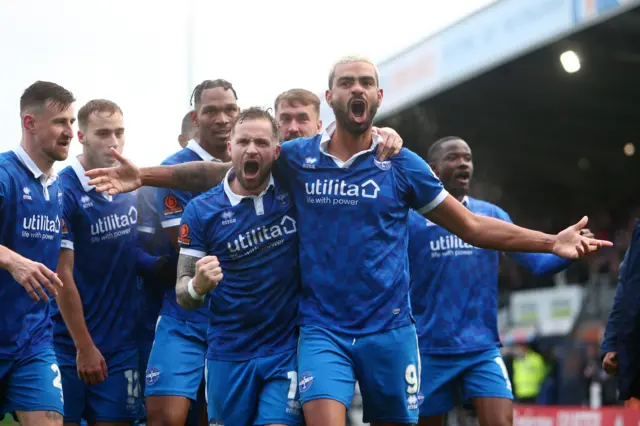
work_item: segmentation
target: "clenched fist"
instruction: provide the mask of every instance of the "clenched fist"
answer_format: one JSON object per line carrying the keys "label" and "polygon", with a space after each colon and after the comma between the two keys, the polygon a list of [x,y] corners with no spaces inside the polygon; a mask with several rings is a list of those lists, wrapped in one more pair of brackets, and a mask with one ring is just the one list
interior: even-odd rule
{"label": "clenched fist", "polygon": [[196,266],[196,274],[193,280],[193,287],[196,293],[203,296],[217,287],[218,283],[222,280],[223,276],[220,265],[216,256],[206,256],[197,261]]}

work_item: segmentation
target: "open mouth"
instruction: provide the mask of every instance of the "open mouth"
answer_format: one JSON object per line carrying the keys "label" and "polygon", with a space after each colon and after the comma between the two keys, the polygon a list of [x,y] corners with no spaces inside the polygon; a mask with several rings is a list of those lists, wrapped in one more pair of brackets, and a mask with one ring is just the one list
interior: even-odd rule
{"label": "open mouth", "polygon": [[257,177],[260,167],[259,163],[257,161],[253,160],[247,160],[244,164],[243,170],[244,176],[245,178],[249,178],[249,179]]}
{"label": "open mouth", "polygon": [[358,122],[363,122],[366,117],[366,104],[363,100],[357,99],[350,102],[349,107],[350,114],[351,114],[353,119]]}
{"label": "open mouth", "polygon": [[469,171],[461,171],[457,173],[456,173],[454,177],[457,182],[465,184],[468,184],[469,180],[470,180],[471,174]]}
{"label": "open mouth", "polygon": [[217,128],[212,131],[213,135],[217,137],[225,137],[229,135],[230,131],[230,129],[224,128]]}

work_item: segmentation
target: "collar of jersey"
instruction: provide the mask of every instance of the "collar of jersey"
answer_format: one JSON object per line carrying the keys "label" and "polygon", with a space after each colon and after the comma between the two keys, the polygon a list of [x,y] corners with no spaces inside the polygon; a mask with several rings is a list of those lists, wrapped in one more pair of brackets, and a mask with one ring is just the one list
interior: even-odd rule
{"label": "collar of jersey", "polygon": [[198,142],[192,139],[187,144],[186,148],[191,150],[197,154],[203,161],[207,161],[222,162],[218,159],[209,154]]}
{"label": "collar of jersey", "polygon": [[228,171],[224,179],[223,184],[224,190],[232,206],[238,205],[242,200],[246,198],[250,198],[254,199],[263,197],[269,189],[275,187],[274,179],[271,173],[269,177],[269,182],[267,186],[259,195],[255,196],[248,196],[235,194],[230,187],[229,182],[236,176],[232,168],[228,170]]}
{"label": "collar of jersey", "polygon": [[[89,178],[85,174],[85,170],[77,156],[71,161],[71,166],[78,179],[81,184],[84,191],[89,192],[95,189],[95,186],[88,184]],[[103,196],[107,199],[111,201],[113,197],[106,192],[102,192]]]}
{"label": "collar of jersey", "polygon": [[336,122],[334,121],[326,128],[322,135],[322,138],[320,142],[320,152],[325,155],[333,159],[337,166],[343,168],[349,167],[359,156],[369,153],[375,150],[378,144],[382,141],[382,137],[375,133],[372,134],[373,142],[371,148],[368,149],[355,154],[345,162],[334,156],[328,153],[328,145],[332,135],[336,129]]}
{"label": "collar of jersey", "polygon": [[466,195],[465,195],[462,200],[461,202],[465,207],[469,207],[469,197]]}
{"label": "collar of jersey", "polygon": [[40,181],[44,185],[49,186],[53,184],[57,179],[57,173],[53,169],[51,174],[48,178],[38,167],[35,163],[29,156],[22,146],[20,144],[18,147],[14,148],[14,152],[18,158],[30,171],[36,179]]}

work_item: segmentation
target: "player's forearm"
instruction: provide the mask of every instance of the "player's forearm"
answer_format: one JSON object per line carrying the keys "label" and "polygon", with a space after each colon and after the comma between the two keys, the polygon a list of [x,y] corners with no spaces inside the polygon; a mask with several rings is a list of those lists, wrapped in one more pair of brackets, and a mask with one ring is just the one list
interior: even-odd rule
{"label": "player's forearm", "polygon": [[508,252],[526,252],[551,253],[555,240],[556,236],[528,229],[500,220],[489,217],[474,214],[469,225],[460,237],[471,245],[481,248],[490,249]]}
{"label": "player's forearm", "polygon": [[198,262],[199,258],[182,254],[181,253],[178,259],[176,293],[177,302],[185,309],[190,310],[196,310],[204,304],[204,299],[198,299],[193,297],[189,290],[189,283],[196,275],[196,263]]}
{"label": "player's forearm", "polygon": [[176,294],[177,300],[180,306],[187,310],[194,310],[200,308],[204,303],[204,299],[200,300],[194,299],[188,290],[188,284],[192,277],[187,276],[183,276],[178,279],[176,287]]}
{"label": "player's forearm", "polygon": [[0,244],[0,268],[7,270],[11,268],[10,267],[16,260],[20,255],[8,248]]}
{"label": "player's forearm", "polygon": [[69,271],[64,271],[59,268],[57,272],[65,287],[60,290],[56,301],[62,316],[76,347],[79,350],[93,346],[94,343],[86,325],[81,299],[72,275]]}
{"label": "player's forearm", "polygon": [[224,178],[227,172],[231,168],[231,163],[219,163],[207,161],[195,161],[177,165],[169,166],[160,166],[141,168],[141,178],[143,186],[148,186],[182,190],[197,192],[203,192],[219,184]]}

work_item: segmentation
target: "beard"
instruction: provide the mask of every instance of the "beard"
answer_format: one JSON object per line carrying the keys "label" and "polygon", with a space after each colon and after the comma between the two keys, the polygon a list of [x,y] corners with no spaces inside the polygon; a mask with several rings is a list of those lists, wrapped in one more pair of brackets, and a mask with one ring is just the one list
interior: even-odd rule
{"label": "beard", "polygon": [[247,182],[244,178],[244,171],[240,170],[236,170],[236,177],[238,181],[243,188],[248,191],[253,191],[260,187],[268,180],[271,169],[270,167],[266,167],[260,169],[257,179],[252,179],[252,182]]}
{"label": "beard", "polygon": [[51,160],[56,161],[64,161],[68,158],[70,145],[65,148],[57,145],[51,148],[47,148],[43,149],[43,153],[48,156]]}
{"label": "beard", "polygon": [[370,104],[367,112],[366,113],[366,119],[361,123],[351,120],[350,115],[351,114],[348,103],[334,102],[333,107],[334,114],[339,125],[352,135],[357,136],[364,134],[369,129],[372,127],[373,120],[377,112],[378,106],[375,102]]}

